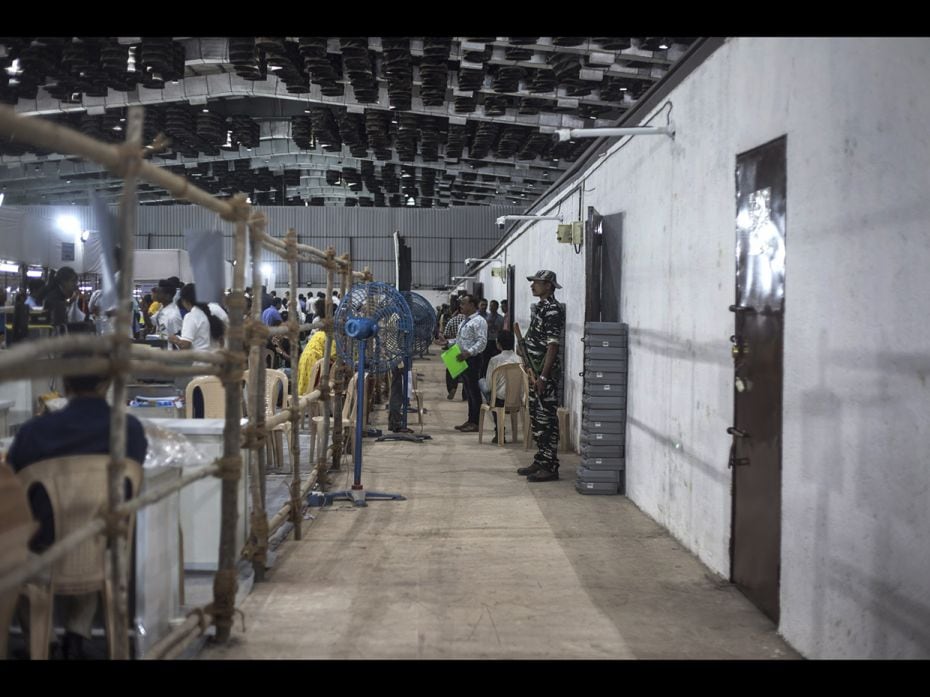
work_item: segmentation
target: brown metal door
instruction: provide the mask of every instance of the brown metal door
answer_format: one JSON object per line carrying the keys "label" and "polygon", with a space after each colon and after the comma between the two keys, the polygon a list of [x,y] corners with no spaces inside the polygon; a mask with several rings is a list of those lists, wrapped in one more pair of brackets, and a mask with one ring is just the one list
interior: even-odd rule
{"label": "brown metal door", "polygon": [[735,313],[735,331],[732,337],[734,365],[734,426],[727,430],[732,436],[730,463],[732,474],[731,579],[756,606],[777,623],[779,618],[781,494],[782,411],[786,198],[786,141],[783,137],[737,157],[736,177],[737,197],[736,237],[736,304],[729,309]]}

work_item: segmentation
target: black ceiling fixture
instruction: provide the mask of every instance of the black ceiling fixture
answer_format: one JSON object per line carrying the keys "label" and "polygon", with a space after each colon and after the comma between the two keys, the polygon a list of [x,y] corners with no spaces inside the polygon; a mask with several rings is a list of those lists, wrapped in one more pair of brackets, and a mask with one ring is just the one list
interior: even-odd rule
{"label": "black ceiling fixture", "polygon": [[[440,207],[521,201],[541,191],[588,148],[590,140],[553,142],[554,128],[613,125],[683,53],[693,37],[391,37],[239,37],[205,39],[164,37],[0,37],[0,102],[15,104],[21,113],[47,113],[56,99],[61,112],[47,117],[112,144],[125,140],[126,103],[145,102],[144,140],[150,144],[160,132],[170,137],[170,145],[152,156],[219,196],[242,190],[262,201],[291,205],[336,203],[356,206],[410,205]],[[72,201],[75,192],[56,177],[57,167],[32,167],[24,156],[62,160],[60,155],[0,138],[0,185],[6,185],[7,203]],[[70,180],[93,182],[109,195],[118,194],[118,178],[93,169],[68,175]],[[230,73],[233,94],[212,95],[211,76]],[[142,199],[170,198],[156,187],[139,186]],[[242,88],[239,78],[255,83],[254,96]],[[191,78],[202,81],[194,85],[171,86]],[[337,173],[337,183],[330,183],[329,171]]]}

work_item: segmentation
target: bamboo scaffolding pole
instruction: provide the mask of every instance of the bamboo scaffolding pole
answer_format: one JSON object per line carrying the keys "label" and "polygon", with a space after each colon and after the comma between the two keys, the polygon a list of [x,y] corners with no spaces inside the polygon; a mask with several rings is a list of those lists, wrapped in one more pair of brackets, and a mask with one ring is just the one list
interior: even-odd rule
{"label": "bamboo scaffolding pole", "polygon": [[297,245],[297,231],[291,227],[286,235],[287,256],[289,272],[289,287],[291,303],[288,324],[289,330],[291,379],[290,384],[291,391],[290,430],[289,435],[292,472],[292,479],[290,487],[292,520],[295,540],[302,540],[302,520],[300,503],[300,462],[299,431],[301,416],[297,374],[299,361],[294,358],[295,354],[299,358],[299,335],[297,318],[299,310],[297,291],[298,264],[296,251]]}
{"label": "bamboo scaffolding pole", "polygon": [[177,363],[190,364],[192,361],[222,366],[229,360],[223,354],[211,351],[197,351],[193,350],[175,351],[169,351],[148,346],[133,344],[130,348],[130,358],[141,360],[150,360],[166,363]]}
{"label": "bamboo scaffolding pole", "polygon": [[[217,641],[224,642],[228,640],[232,628],[238,577],[236,567],[239,551],[236,547],[236,531],[238,523],[238,490],[243,468],[241,453],[241,413],[242,355],[241,348],[244,335],[244,269],[242,264],[237,263],[234,269],[233,288],[228,302],[229,310],[229,333],[227,337],[226,372],[222,377],[225,389],[225,418],[221,475],[221,525],[219,551],[219,568],[214,578],[213,591],[213,612]],[[237,259],[244,259],[246,228],[244,217],[236,221],[234,246]],[[245,196],[239,194],[239,206]]]}
{"label": "bamboo scaffolding pole", "polygon": [[[276,238],[264,231],[259,237],[260,242],[266,247],[272,250],[279,252],[280,256],[286,257],[287,253],[287,246],[284,240]],[[328,259],[325,251],[317,249],[308,245],[298,245],[296,252],[308,255],[315,258],[313,259],[318,263],[328,262]]]}
{"label": "bamboo scaffolding pole", "polygon": [[200,636],[215,622],[210,606],[205,606],[189,613],[184,622],[162,638],[147,651],[144,660],[158,660],[174,658],[181,653],[194,638],[193,634],[197,629],[201,629]]}
{"label": "bamboo scaffolding pole", "polygon": [[270,430],[277,426],[292,420],[294,414],[298,415],[302,413],[310,402],[315,401],[319,401],[322,399],[321,390],[318,389],[299,398],[300,408],[294,409],[290,406],[280,410],[273,415],[268,417],[265,422],[265,427]]}
{"label": "bamboo scaffolding pole", "polygon": [[[0,132],[50,151],[82,157],[102,165],[119,176],[123,176],[125,172],[124,146],[104,144],[73,129],[58,125],[44,119],[23,117],[16,114],[13,108],[3,105],[0,109]],[[147,162],[142,161],[137,173],[139,178],[165,189],[175,198],[188,200],[215,212],[226,220],[234,220],[237,214],[236,209],[228,202],[217,198],[193,185],[186,179]]]}
{"label": "bamboo scaffolding pole", "polygon": [[[118,297],[112,355],[115,363],[124,364],[128,361],[131,329],[131,285],[133,277],[134,247],[136,230],[137,200],[137,174],[141,160],[143,108],[131,107],[127,110],[126,139],[122,154],[124,174],[123,187],[119,210],[120,251],[118,289]],[[129,659],[128,630],[128,527],[111,524],[107,529],[111,567],[111,582],[115,597],[113,622],[118,636],[108,637],[114,648],[112,654],[115,659]],[[110,411],[108,510],[112,515],[123,501],[127,439],[126,435],[126,371],[116,369],[112,384],[113,404]]]}
{"label": "bamboo scaffolding pole", "polygon": [[54,544],[40,555],[31,558],[15,570],[0,577],[0,590],[10,590],[19,586],[59,560],[84,541],[106,529],[106,523],[103,518],[98,518],[74,531]]}
{"label": "bamboo scaffolding pole", "polygon": [[[286,521],[293,511],[292,502],[284,503],[280,510],[269,520],[269,537],[273,535]],[[303,501],[309,491],[317,481],[317,474],[316,470],[311,470],[306,480],[299,485],[298,501]]]}
{"label": "bamboo scaffolding pole", "polygon": [[[343,403],[348,382],[346,378],[345,364],[341,356],[337,354],[336,359],[336,382],[333,418],[333,445],[331,465],[332,469],[340,469],[344,440],[344,432],[345,426],[342,419]],[[341,297],[345,303],[350,287],[349,280],[352,276],[352,263],[349,255],[344,255],[343,259],[347,260],[346,271],[340,272]]]}
{"label": "bamboo scaffolding pole", "polygon": [[0,379],[24,379],[57,375],[108,374],[112,366],[111,358],[102,358],[35,359],[20,366],[7,366],[0,371]]}
{"label": "bamboo scaffolding pole", "polygon": [[[316,481],[327,484],[325,469],[327,460],[326,456],[330,435],[330,420],[332,405],[330,398],[330,381],[331,345],[333,337],[333,309],[332,296],[334,288],[334,264],[328,264],[327,269],[327,290],[324,300],[326,321],[324,330],[326,335],[324,342],[323,361],[321,369],[320,392],[325,395],[322,410],[322,422],[320,426],[322,430],[322,446],[317,454],[316,473]],[[327,251],[327,257],[331,262],[335,257],[334,250],[330,247]]]}
{"label": "bamboo scaffolding pole", "polygon": [[130,364],[142,373],[167,377],[213,375],[222,375],[224,368],[220,366],[213,365],[209,366],[185,366],[179,365],[175,366],[167,365],[150,361],[138,361]]}
{"label": "bamboo scaffolding pole", "polygon": [[[264,445],[268,432],[265,422],[265,386],[264,341],[253,334],[249,340],[249,377],[247,389],[251,406],[249,410],[249,427],[252,434],[260,433],[265,437],[250,440],[250,465],[251,481],[250,490],[253,508],[251,519],[251,561],[256,582],[264,581],[268,538],[267,531],[267,515],[265,505],[265,464],[266,449]],[[249,242],[251,251],[253,300],[251,321],[255,324],[261,324],[262,282],[260,265],[261,243],[265,220],[261,214],[254,214],[249,221]]]}
{"label": "bamboo scaffolding pole", "polygon": [[[332,268],[338,272],[347,271],[347,265],[346,257],[336,257],[330,254],[330,250],[320,250],[311,246],[297,243],[297,249],[298,261],[306,261],[319,264],[325,268]],[[284,241],[265,232],[259,237],[263,245],[271,251],[286,259],[287,246]],[[356,272],[352,275],[363,281],[366,272]]]}
{"label": "bamboo scaffolding pole", "polygon": [[0,370],[4,370],[9,367],[19,367],[23,363],[34,361],[37,355],[60,354],[75,351],[97,351],[108,354],[113,350],[113,335],[100,336],[84,334],[76,334],[42,338],[16,344],[12,347],[0,353]]}
{"label": "bamboo scaffolding pole", "polygon": [[[31,362],[21,366],[7,366],[0,370],[0,379],[22,379],[43,377],[55,375],[62,376],[95,374],[106,375],[114,371],[115,356],[107,358],[51,358],[37,359],[33,358]],[[160,362],[132,359],[124,365],[130,370],[158,376],[183,376],[218,375],[222,369],[217,365],[202,366],[166,365]]]}
{"label": "bamboo scaffolding pole", "polygon": [[[280,325],[276,327],[269,327],[267,330],[268,334],[272,336],[277,335],[285,335],[290,333],[290,326],[289,325]],[[323,327],[323,320],[317,320],[307,324],[301,324],[297,326],[298,331],[301,332]]]}
{"label": "bamboo scaffolding pole", "polygon": [[[322,389],[300,397],[293,391],[293,408],[280,412],[280,421],[265,419],[263,338],[251,337],[249,351],[251,392],[257,405],[250,418],[252,438],[247,444],[258,456],[250,459],[259,487],[253,488],[253,506],[264,522],[257,537],[261,569],[255,580],[262,580],[268,534],[264,506],[265,474],[264,449],[255,442],[254,433],[267,434],[271,427],[290,418],[294,443],[298,444],[299,415],[313,402],[322,398],[327,417],[330,408],[329,391],[333,272],[340,272],[344,297],[351,279],[371,280],[370,271],[354,272],[348,255],[336,258],[331,248],[325,252],[293,241],[290,245],[265,233],[264,216],[252,213],[242,193],[225,202],[192,185],[187,180],[142,160],[141,134],[142,108],[130,108],[125,145],[107,145],[70,129],[43,120],[23,118],[8,107],[0,105],[0,132],[52,151],[75,155],[97,162],[125,179],[120,217],[122,261],[119,294],[123,300],[117,309],[115,334],[107,337],[70,336],[34,341],[0,354],[0,378],[50,374],[69,375],[97,372],[114,374],[114,406],[112,410],[108,498],[109,514],[80,528],[11,574],[0,578],[0,588],[16,586],[54,563],[86,539],[103,532],[109,537],[114,584],[117,592],[119,626],[128,628],[126,528],[112,523],[198,480],[218,473],[223,479],[221,513],[220,569],[214,582],[214,601],[154,646],[149,655],[178,655],[186,638],[205,623],[201,617],[216,618],[218,641],[228,640],[234,608],[235,584],[234,532],[237,518],[237,480],[241,471],[241,444],[239,384],[241,378],[244,304],[244,266],[237,264],[230,302],[229,344],[232,350],[220,355],[189,351],[179,356],[129,344],[130,298],[136,209],[132,204],[139,178],[162,187],[177,199],[185,199],[217,213],[226,221],[236,222],[236,260],[244,259],[248,223],[253,255],[253,288],[262,288],[257,262],[262,246],[290,261],[290,290],[296,301],[296,261],[309,261],[325,267],[328,272],[325,322],[289,326],[273,333],[288,333],[296,346],[295,333],[323,326],[327,332]],[[227,405],[223,458],[216,464],[198,470],[142,496],[122,502],[122,487],[125,458],[126,373],[133,369],[159,375],[219,374],[225,381]],[[299,444],[294,451],[295,478],[291,486],[300,493],[277,514],[274,521],[299,514],[299,502],[316,480],[316,471],[299,483]],[[99,349],[111,358],[35,360],[37,354]],[[117,642],[119,655],[128,657],[128,641]],[[253,306],[252,321],[260,320],[260,301]],[[300,522],[294,517],[296,537],[300,538]],[[208,364],[197,366],[187,365],[190,360]],[[329,427],[328,417],[324,421],[324,436]],[[257,507],[254,494],[260,493]]]}

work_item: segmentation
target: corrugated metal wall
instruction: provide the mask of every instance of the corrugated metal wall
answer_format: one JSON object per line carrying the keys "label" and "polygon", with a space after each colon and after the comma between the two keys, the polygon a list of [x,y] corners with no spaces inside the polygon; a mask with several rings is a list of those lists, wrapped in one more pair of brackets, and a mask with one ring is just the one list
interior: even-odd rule
{"label": "corrugated metal wall", "polygon": [[[494,206],[486,207],[456,207],[444,209],[404,208],[282,207],[256,207],[267,217],[269,233],[282,238],[290,227],[298,230],[299,242],[323,249],[333,245],[338,254],[351,252],[356,270],[370,267],[376,279],[390,281],[394,279],[393,231],[400,231],[411,248],[413,266],[412,281],[414,285],[426,288],[449,284],[450,276],[464,273],[464,258],[480,257],[495,245],[501,235],[494,221],[500,215],[520,213],[523,208]],[[211,227],[226,231],[226,259],[233,258],[232,228],[213,213],[197,206],[143,206],[139,207],[137,249],[184,248],[184,229]],[[93,229],[93,219],[89,206],[31,206],[23,208],[27,213],[54,218],[65,213],[76,216],[84,228]],[[299,270],[299,286],[312,286],[322,284],[324,277],[322,270],[314,264],[302,263]],[[272,265],[275,278],[281,280],[287,277],[286,263],[266,252],[261,260]]]}

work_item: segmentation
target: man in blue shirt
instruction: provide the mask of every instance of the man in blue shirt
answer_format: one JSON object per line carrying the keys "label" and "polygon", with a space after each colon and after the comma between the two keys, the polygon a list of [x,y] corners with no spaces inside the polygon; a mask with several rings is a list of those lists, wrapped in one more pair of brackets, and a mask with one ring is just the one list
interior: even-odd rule
{"label": "man in blue shirt", "polygon": [[[110,418],[110,407],[105,398],[110,381],[108,377],[93,375],[63,377],[64,390],[69,399],[68,404],[61,410],[33,418],[21,426],[6,456],[8,463],[18,472],[33,463],[56,457],[86,454],[104,454],[109,452]],[[63,651],[66,657],[83,657],[83,638],[90,638],[93,619],[97,605],[96,593],[83,595],[62,596],[61,603],[65,633]],[[54,542],[54,521],[50,500],[42,487],[34,487],[29,493],[30,506],[41,527],[29,545],[33,552],[40,553]],[[127,415],[126,456],[144,464],[148,445],[141,422],[133,416]],[[27,614],[20,612],[20,622],[25,629]]]}
{"label": "man in blue shirt", "polygon": [[281,301],[278,297],[274,297],[270,306],[263,311],[262,316],[262,322],[268,326],[276,326],[284,322],[280,313]]}

